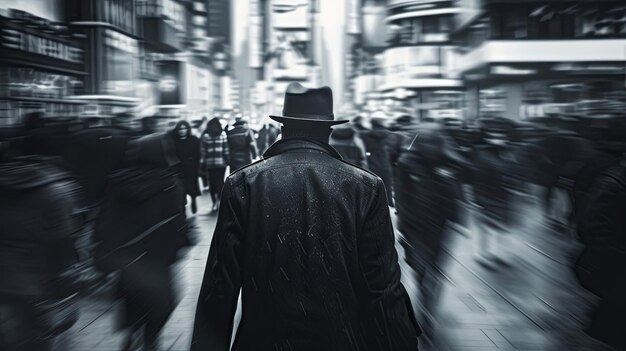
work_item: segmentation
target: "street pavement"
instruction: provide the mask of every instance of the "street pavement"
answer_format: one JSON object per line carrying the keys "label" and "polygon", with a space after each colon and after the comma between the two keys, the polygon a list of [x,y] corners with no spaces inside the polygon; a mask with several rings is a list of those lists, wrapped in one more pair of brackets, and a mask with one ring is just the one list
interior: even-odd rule
{"label": "street pavement", "polygon": [[[571,261],[580,248],[569,236],[561,232],[548,229],[533,198],[522,196],[516,209],[520,219],[505,237],[505,250],[500,250],[503,263],[492,265],[480,264],[476,259],[480,233],[469,211],[466,236],[451,232],[446,244],[444,258],[437,273],[441,286],[438,302],[431,310],[433,317],[433,331],[420,338],[420,351],[501,350],[591,350],[596,351],[611,350],[587,338],[583,332],[589,308],[596,302],[594,297],[580,288],[571,272]],[[183,252],[181,260],[173,267],[176,287],[180,301],[163,331],[160,342],[162,350],[189,350],[195,309],[216,217],[208,213],[211,205],[207,195],[199,199],[199,213],[191,217],[196,226],[193,234],[197,243]],[[107,293],[101,293],[85,297],[81,303],[81,315],[79,321],[55,342],[55,351],[86,350],[92,351],[120,350],[124,334],[115,331],[117,305]],[[410,271],[403,259],[403,250],[398,244],[403,281],[419,315],[422,310],[419,305],[419,293]]]}

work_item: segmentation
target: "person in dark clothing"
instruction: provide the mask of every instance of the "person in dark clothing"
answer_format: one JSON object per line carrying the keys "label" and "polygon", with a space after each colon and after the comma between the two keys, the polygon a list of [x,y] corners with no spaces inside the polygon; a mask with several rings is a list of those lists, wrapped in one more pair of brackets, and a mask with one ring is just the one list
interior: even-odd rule
{"label": "person in dark clothing", "polygon": [[397,152],[392,146],[396,140],[392,133],[386,129],[384,119],[376,117],[370,121],[372,126],[371,130],[367,130],[359,133],[365,145],[367,156],[368,170],[381,177],[385,185],[388,196],[388,200],[391,206],[393,206],[393,166],[394,160],[397,156]]}
{"label": "person in dark clothing", "polygon": [[262,127],[258,132],[257,143],[257,148],[259,153],[265,152],[277,139],[280,133],[279,129],[271,123],[265,123]]}
{"label": "person in dark clothing", "polygon": [[55,336],[70,328],[78,318],[78,309],[71,306],[79,290],[77,271],[73,270],[79,259],[75,244],[75,237],[82,227],[82,223],[77,215],[79,187],[70,173],[61,167],[58,158],[30,154],[10,155],[10,149],[0,160],[0,349],[8,351],[32,350],[37,351],[50,350]]}
{"label": "person in dark clothing", "polygon": [[507,248],[502,242],[506,237],[511,219],[511,210],[510,206],[511,198],[507,181],[507,173],[508,161],[506,160],[508,136],[510,129],[510,123],[502,119],[485,119],[483,127],[485,144],[477,147],[473,160],[475,167],[471,182],[474,190],[474,199],[480,210],[477,220],[481,241],[477,258],[478,262],[489,266],[494,263],[505,263],[503,251]]}
{"label": "person in dark clothing", "polygon": [[342,155],[343,159],[357,166],[367,169],[367,160],[365,146],[358,134],[352,127],[340,127],[334,129],[331,135],[330,144],[332,146]]}
{"label": "person in dark clothing", "polygon": [[251,131],[247,126],[246,121],[242,118],[237,118],[233,126],[233,128],[227,131],[227,135],[230,155],[230,171],[231,173],[251,163],[254,158],[257,158],[258,155],[255,141]]}
{"label": "person in dark clothing", "polygon": [[458,175],[460,157],[453,152],[452,144],[440,127],[430,125],[420,127],[417,138],[400,157],[396,171],[396,183],[397,189],[395,193],[396,207],[398,214],[398,228],[404,238],[403,244],[407,263],[413,269],[420,292],[424,326],[432,327],[432,316],[439,294],[441,278],[435,275],[441,263],[446,230],[459,224],[460,203],[463,197]]}
{"label": "person in dark clothing", "polygon": [[601,302],[593,312],[591,322],[586,331],[591,336],[619,350],[626,350],[626,280],[626,157],[623,158],[596,177],[584,195],[577,197],[577,229],[578,235],[585,247],[575,265],[575,272],[582,286],[601,298]]}
{"label": "person in dark clothing", "polygon": [[171,137],[175,140],[176,153],[180,162],[179,166],[181,170],[180,172],[185,190],[184,201],[186,204],[186,196],[191,197],[191,209],[194,214],[197,212],[197,206],[196,197],[201,195],[199,184],[200,150],[200,143],[198,138],[191,134],[191,125],[186,121],[179,121],[170,132]]}
{"label": "person in dark clothing", "polygon": [[155,134],[132,141],[126,154],[125,166],[110,173],[108,191],[95,227],[96,252],[95,259],[98,268],[107,273],[119,271],[118,296],[123,304],[120,328],[129,330],[125,348],[130,350],[138,340],[137,335],[142,328],[144,335],[144,350],[157,349],[157,337],[175,306],[170,267],[176,260],[178,250],[189,244],[184,206],[180,199],[186,194],[181,178],[178,174],[179,168],[175,166],[179,163],[173,138],[166,134]]}
{"label": "person in dark clothing", "polygon": [[226,134],[218,117],[212,119],[208,122],[206,130],[201,134],[201,160],[202,172],[208,180],[209,191],[213,204],[212,210],[215,211],[218,209],[220,200],[221,192],[224,185],[224,180],[226,168],[229,163],[229,157],[230,153]]}
{"label": "person in dark clothing", "polygon": [[394,234],[383,182],[378,176],[347,163],[328,143],[331,125],[346,122],[334,120],[332,109],[332,92],[329,88],[307,89],[295,82],[287,87],[283,115],[271,117],[283,124],[282,138],[265,152],[263,160],[238,170],[227,178],[197,307],[191,350],[230,350],[234,316],[240,289],[243,303],[242,317],[232,349],[241,351],[298,350],[416,350],[419,332],[408,296],[401,282]]}

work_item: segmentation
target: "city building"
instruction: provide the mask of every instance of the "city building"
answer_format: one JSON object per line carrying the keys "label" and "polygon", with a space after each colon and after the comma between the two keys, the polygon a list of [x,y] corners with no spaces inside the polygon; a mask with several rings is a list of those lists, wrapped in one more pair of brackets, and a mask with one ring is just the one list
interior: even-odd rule
{"label": "city building", "polygon": [[387,45],[382,57],[382,67],[383,79],[377,90],[385,99],[387,108],[391,113],[396,110],[409,111],[421,119],[462,118],[463,104],[463,85],[456,69],[456,52],[450,36],[454,17],[459,11],[455,1],[427,0],[390,0],[387,4]]}
{"label": "city building", "polygon": [[84,81],[86,74],[84,66],[85,55],[80,40],[65,26],[60,24],[63,17],[62,10],[58,3],[52,1],[44,4],[36,4],[31,1],[25,1],[18,3],[10,3],[11,8],[0,8],[0,127],[20,124],[23,114],[41,110],[51,117],[66,117],[77,116],[82,110],[82,103],[66,97],[78,94],[82,94],[85,88]]}
{"label": "city building", "polygon": [[64,18],[72,32],[81,37],[84,48],[85,57],[84,64],[85,68],[84,93],[68,97],[80,101],[86,102],[87,106],[81,115],[89,117],[109,117],[116,113],[136,109],[141,97],[136,96],[135,92],[140,86],[138,81],[140,69],[139,58],[139,32],[137,26],[135,0],[130,0],[63,0]]}
{"label": "city building", "polygon": [[521,120],[555,114],[573,114],[593,116],[604,116],[623,112],[626,107],[626,4],[623,0],[547,1],[462,0],[460,4],[460,13],[455,19],[454,40],[461,46],[458,67],[467,88],[467,116],[473,119],[488,116],[499,116]]}

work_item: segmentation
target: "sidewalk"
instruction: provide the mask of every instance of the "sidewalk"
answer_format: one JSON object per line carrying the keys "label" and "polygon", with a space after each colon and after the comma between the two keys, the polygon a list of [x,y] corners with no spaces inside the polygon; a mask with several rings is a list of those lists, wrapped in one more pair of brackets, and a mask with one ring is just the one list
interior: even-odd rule
{"label": "sidewalk", "polygon": [[[586,309],[595,299],[577,285],[568,266],[569,254],[575,248],[564,235],[553,232],[542,226],[540,214],[532,203],[528,203],[520,211],[522,225],[510,234],[506,259],[509,264],[498,269],[489,269],[475,262],[474,257],[478,231],[472,223],[468,224],[471,234],[469,239],[457,234],[447,245],[447,259],[441,268],[444,275],[442,291],[438,307],[434,313],[438,322],[435,334],[430,337],[432,344],[420,337],[420,351],[501,350],[595,350],[605,350],[585,337],[581,330],[585,320]],[[210,207],[210,200],[204,197],[199,199],[199,214],[195,216],[197,244],[188,250],[174,269],[181,300],[163,331],[161,343],[162,350],[188,351],[190,342],[196,303],[216,218],[205,214]],[[95,296],[84,299],[80,321],[56,344],[56,350],[65,351],[80,350],[99,351],[120,349],[123,336],[114,332],[116,305],[105,298]],[[412,277],[402,257],[404,250],[397,244],[404,283],[413,301],[418,295]]]}
{"label": "sidewalk", "polygon": [[[537,205],[528,199],[519,209],[519,225],[508,234],[507,248],[502,255],[507,264],[498,266],[483,266],[474,260],[477,249],[479,232],[471,219],[468,225],[471,235],[467,238],[454,233],[446,246],[446,253],[443,266],[443,286],[439,304],[434,312],[437,322],[431,345],[421,337],[420,350],[546,350],[610,350],[587,337],[583,332],[587,312],[595,298],[578,285],[570,267],[573,257],[579,248],[565,234],[553,232],[542,225],[542,217]],[[412,298],[418,296],[414,283],[408,280],[405,284]],[[407,264],[401,263],[404,278],[409,277]]]}
{"label": "sidewalk", "polygon": [[[161,333],[161,350],[187,351],[190,345],[197,298],[201,284],[210,244],[217,216],[207,214],[212,206],[208,196],[202,196],[198,202],[199,213],[193,217],[197,228],[192,233],[196,240],[196,245],[184,251],[181,260],[173,266],[174,274],[174,284],[180,301]],[[117,305],[106,296],[90,296],[82,301],[80,318],[77,324],[60,338],[55,344],[54,351],[104,351],[121,350],[124,335],[115,331],[115,322]]]}

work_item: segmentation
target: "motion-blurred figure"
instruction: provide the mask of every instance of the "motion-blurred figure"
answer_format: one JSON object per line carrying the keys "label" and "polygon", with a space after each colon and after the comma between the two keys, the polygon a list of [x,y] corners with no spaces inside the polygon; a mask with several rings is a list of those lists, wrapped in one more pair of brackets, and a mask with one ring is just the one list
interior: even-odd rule
{"label": "motion-blurred figure", "polygon": [[271,116],[283,125],[283,138],[267,150],[262,161],[236,171],[227,178],[198,303],[191,350],[208,350],[225,351],[230,349],[234,315],[240,290],[243,308],[241,320],[232,349],[245,351],[300,350],[416,350],[419,333],[406,291],[401,283],[393,230],[383,182],[376,176],[341,160],[341,156],[328,143],[332,125],[345,122],[333,120],[331,88],[307,89],[294,82],[287,89],[283,111],[286,116]]}
{"label": "motion-blurred figure", "polygon": [[349,126],[345,127],[337,127],[333,129],[330,140],[330,145],[334,147],[341,155],[343,159],[357,166],[367,169],[367,158],[364,144],[356,130]]}
{"label": "motion-blurred figure", "polygon": [[368,169],[380,177],[383,181],[386,187],[389,204],[393,207],[393,166],[394,162],[397,157],[398,150],[395,149],[396,144],[394,134],[387,129],[385,118],[375,113],[370,121],[371,125],[371,130],[361,131],[360,135],[365,145],[367,156]]}
{"label": "motion-blurred figure", "polygon": [[227,131],[227,135],[230,155],[230,171],[231,173],[251,163],[253,159],[258,157],[258,155],[255,141],[251,131],[247,126],[247,122],[241,117],[237,117],[233,126],[233,128]]}
{"label": "motion-blurred figure", "polygon": [[26,142],[28,151],[10,155],[21,148],[13,146],[0,157],[0,349],[9,351],[34,350],[50,350],[55,336],[70,328],[77,319],[78,272],[76,268],[78,257],[74,241],[77,234],[82,228],[82,223],[77,215],[77,195],[80,189],[71,174],[63,169],[58,158],[46,157],[35,151],[43,144],[33,145],[31,139]]}
{"label": "motion-blurred figure", "polygon": [[601,302],[593,313],[591,322],[586,331],[591,336],[614,347],[618,350],[626,350],[626,157],[623,158],[603,172],[595,179],[585,195],[578,198],[577,227],[578,236],[585,246],[583,251],[576,264],[576,273],[581,285],[601,298]]}
{"label": "motion-blurred figure", "polygon": [[224,185],[224,180],[226,168],[229,163],[229,149],[227,137],[219,118],[215,117],[208,122],[206,130],[201,134],[201,164],[203,176],[207,179],[211,198],[213,204],[212,211],[217,211],[219,205],[222,189]]}
{"label": "motion-blurred figure", "polygon": [[427,328],[431,326],[432,318],[430,313],[435,307],[440,290],[440,277],[436,273],[441,262],[446,229],[458,226],[462,189],[456,173],[461,159],[452,150],[452,141],[439,126],[428,125],[420,127],[412,144],[400,157],[396,174],[396,208],[398,212],[398,229],[403,234],[406,260],[409,266],[413,269],[420,293],[420,303],[423,307],[423,323]]}
{"label": "motion-blurred figure", "polygon": [[176,305],[169,266],[174,263],[179,249],[189,244],[184,205],[181,200],[186,193],[176,166],[180,163],[176,153],[175,142],[169,134],[155,134],[130,142],[126,155],[125,166],[112,172],[109,177],[109,188],[96,225],[95,238],[97,243],[96,258],[97,266],[106,273],[121,272],[117,292],[123,304],[120,328],[130,330],[124,349],[131,350],[140,342],[139,333],[143,328],[143,339],[144,351],[157,349],[157,336]]}
{"label": "motion-blurred figure", "polygon": [[485,144],[476,148],[474,158],[475,170],[471,181],[474,192],[474,199],[479,208],[476,220],[480,239],[479,243],[478,262],[483,264],[490,265],[494,263],[505,263],[503,252],[506,248],[504,242],[508,234],[511,214],[510,205],[510,194],[507,186],[506,174],[509,160],[506,160],[508,136],[511,126],[510,122],[504,119],[484,119],[483,124],[484,138]]}
{"label": "motion-blurred figure", "polygon": [[278,138],[280,131],[273,123],[266,122],[258,132],[257,143],[257,148],[260,155],[267,150]]}
{"label": "motion-blurred figure", "polygon": [[197,205],[196,198],[201,195],[199,184],[200,150],[200,143],[198,138],[191,134],[191,125],[186,121],[178,121],[173,129],[169,132],[175,142],[176,154],[180,162],[179,166],[181,171],[180,173],[185,191],[184,200],[186,204],[186,196],[191,197],[191,209],[194,214],[197,212]]}

